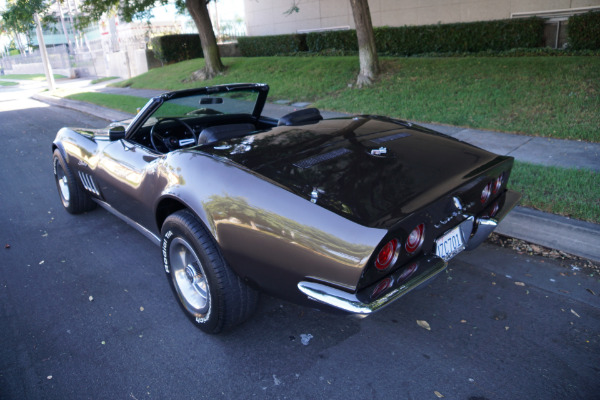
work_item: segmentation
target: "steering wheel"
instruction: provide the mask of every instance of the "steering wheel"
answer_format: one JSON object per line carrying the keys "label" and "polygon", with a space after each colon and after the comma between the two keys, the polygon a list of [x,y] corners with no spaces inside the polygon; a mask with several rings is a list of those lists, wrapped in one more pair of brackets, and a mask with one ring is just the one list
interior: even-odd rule
{"label": "steering wheel", "polygon": [[[181,148],[192,146],[198,144],[198,139],[197,135],[191,127],[185,122],[177,118],[170,117],[168,118],[159,119],[152,127],[150,133],[150,140],[153,147],[157,152],[163,152],[157,147],[157,143],[163,145],[168,151],[172,151]],[[158,133],[157,127],[166,121],[174,121],[178,124],[184,127],[186,136],[191,136],[191,138],[185,139],[179,139],[173,136],[164,136]]]}

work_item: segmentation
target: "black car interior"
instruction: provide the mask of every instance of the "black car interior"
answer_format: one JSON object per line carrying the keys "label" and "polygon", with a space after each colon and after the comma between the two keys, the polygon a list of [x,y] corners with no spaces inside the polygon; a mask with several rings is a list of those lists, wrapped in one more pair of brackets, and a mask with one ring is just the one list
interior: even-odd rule
{"label": "black car interior", "polygon": [[173,117],[159,118],[155,124],[141,127],[132,140],[146,147],[154,149],[159,152],[164,153],[182,148],[213,143],[219,141],[245,136],[253,132],[272,128],[276,126],[296,126],[316,123],[323,119],[318,109],[314,108],[295,110],[285,115],[278,120],[267,118],[258,119],[249,114],[205,115],[201,117],[193,115],[182,117]]}

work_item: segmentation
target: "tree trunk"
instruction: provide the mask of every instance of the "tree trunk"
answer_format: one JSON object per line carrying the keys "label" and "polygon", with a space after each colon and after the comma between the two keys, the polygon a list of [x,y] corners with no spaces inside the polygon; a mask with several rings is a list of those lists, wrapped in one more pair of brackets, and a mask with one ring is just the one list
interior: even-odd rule
{"label": "tree trunk", "polygon": [[56,0],[56,4],[58,8],[59,12],[59,15],[63,31],[64,36],[67,43],[67,52],[70,54],[73,50],[70,38],[67,30],[61,5],[59,0]]}
{"label": "tree trunk", "polygon": [[372,84],[379,72],[379,63],[375,45],[375,41],[369,7],[368,0],[350,0],[357,34],[359,53],[360,71],[357,80],[358,87]]}
{"label": "tree trunk", "polygon": [[25,56],[27,56],[26,50],[23,45],[20,38],[20,34],[19,32],[15,30],[14,33],[15,42],[20,51],[20,55]]}
{"label": "tree trunk", "polygon": [[205,66],[202,78],[207,79],[211,79],[220,73],[224,72],[225,68],[221,61],[218,47],[209,14],[206,0],[186,0],[186,7],[191,16],[194,21],[199,33],[201,43],[205,61]]}

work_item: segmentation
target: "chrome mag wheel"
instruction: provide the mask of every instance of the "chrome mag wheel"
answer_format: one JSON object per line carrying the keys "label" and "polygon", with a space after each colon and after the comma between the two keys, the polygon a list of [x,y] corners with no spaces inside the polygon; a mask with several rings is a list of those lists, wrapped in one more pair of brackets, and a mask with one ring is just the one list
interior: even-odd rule
{"label": "chrome mag wheel", "polygon": [[171,264],[171,277],[176,290],[185,309],[197,318],[201,318],[208,312],[210,304],[210,296],[208,282],[201,262],[190,244],[179,236],[171,241],[169,248],[169,253]]}
{"label": "chrome mag wheel", "polygon": [[56,179],[60,194],[64,201],[68,203],[70,200],[70,195],[69,184],[68,179],[58,160],[59,159],[55,160]]}

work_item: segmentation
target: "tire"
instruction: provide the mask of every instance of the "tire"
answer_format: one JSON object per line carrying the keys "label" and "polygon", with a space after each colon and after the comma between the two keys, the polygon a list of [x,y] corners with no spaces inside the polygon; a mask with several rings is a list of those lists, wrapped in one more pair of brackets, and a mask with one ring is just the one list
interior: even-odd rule
{"label": "tire", "polygon": [[163,254],[163,263],[172,289],[186,315],[203,331],[210,334],[216,334],[240,324],[249,318],[255,310],[259,294],[243,282],[231,269],[223,258],[216,243],[192,213],[187,210],[181,210],[169,216],[163,224],[161,249]]}
{"label": "tire", "polygon": [[55,180],[61,201],[65,209],[72,214],[79,214],[93,209],[97,205],[83,188],[81,184],[75,177],[58,149],[55,149],[53,156],[53,168]]}

